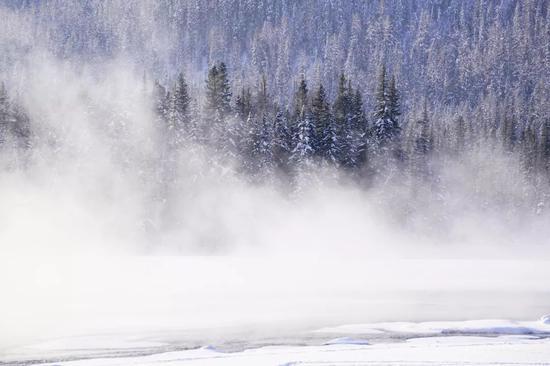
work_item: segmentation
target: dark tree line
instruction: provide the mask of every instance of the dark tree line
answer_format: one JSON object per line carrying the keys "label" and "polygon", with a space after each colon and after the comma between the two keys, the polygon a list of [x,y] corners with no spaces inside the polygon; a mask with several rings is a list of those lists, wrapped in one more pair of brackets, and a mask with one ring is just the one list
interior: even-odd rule
{"label": "dark tree line", "polygon": [[[380,69],[375,90],[363,92],[350,76],[341,73],[337,81],[337,91],[333,99],[328,96],[323,82],[311,83],[302,75],[297,80],[293,97],[287,104],[283,104],[271,93],[266,76],[261,77],[256,85],[241,85],[239,91],[234,94],[227,65],[218,62],[209,68],[203,92],[192,98],[184,73],[179,73],[169,86],[155,81],[152,96],[156,126],[160,130],[162,151],[161,158],[169,176],[174,176],[171,166],[177,162],[177,152],[188,150],[192,146],[201,146],[209,149],[212,160],[218,164],[231,164],[239,172],[253,179],[264,179],[276,176],[293,176],[297,173],[326,166],[337,168],[359,178],[372,178],[391,170],[406,172],[418,177],[438,179],[432,161],[440,159],[459,159],[462,155],[482,147],[519,158],[526,178],[548,181],[550,177],[550,119],[544,115],[521,122],[509,106],[499,104],[497,110],[490,113],[467,113],[450,118],[430,110],[428,97],[408,103],[415,106],[406,118],[402,118],[402,100],[395,75],[388,75],[385,65]],[[10,96],[5,86],[0,84],[0,147],[13,146],[28,150],[33,144],[32,122],[17,98]],[[365,96],[374,102],[367,106],[363,101]]]}
{"label": "dark tree line", "polygon": [[409,114],[409,119],[401,119],[401,98],[395,77],[388,74],[385,66],[381,66],[373,98],[374,104],[366,109],[362,91],[354,85],[352,78],[340,73],[336,96],[330,100],[322,82],[312,86],[303,75],[298,79],[293,98],[287,105],[281,105],[269,92],[266,78],[262,77],[256,86],[244,86],[233,96],[227,65],[218,62],[209,69],[205,87],[203,107],[198,113],[191,113],[192,102],[183,74],[179,74],[173,86],[168,89],[156,82],[155,103],[160,121],[167,131],[167,144],[184,146],[185,141],[210,147],[218,158],[238,162],[238,170],[253,177],[264,177],[279,173],[293,174],[298,171],[326,165],[363,177],[370,176],[395,168],[423,177],[433,174],[431,160],[435,157],[458,158],[463,154],[481,146],[491,147],[507,154],[516,154],[520,158],[527,176],[550,176],[550,119],[534,120],[523,126],[505,109],[502,116],[481,123],[476,115],[458,116],[450,120],[438,120],[429,109],[430,104],[426,97],[417,103],[419,110]]}
{"label": "dark tree line", "polygon": [[191,117],[191,102],[184,77],[180,73],[173,87],[167,88],[155,82],[155,103],[157,115],[167,133],[167,144],[177,145],[186,141],[205,144],[218,152],[219,156],[235,158],[239,161],[244,172],[254,175],[270,174],[276,171],[289,173],[309,164],[328,164],[348,170],[360,170],[366,166],[370,155],[381,155],[395,152],[391,143],[399,137],[401,128],[398,118],[400,114],[399,99],[394,77],[388,80],[385,69],[381,71],[376,111],[371,126],[364,109],[362,92],[344,74],[340,74],[338,91],[333,101],[329,100],[322,82],[311,88],[304,76],[300,79],[291,105],[281,105],[275,102],[273,96],[269,94],[265,77],[261,79],[257,88],[243,87],[233,99],[226,65],[218,62],[209,69],[205,89],[205,99],[201,113]]}

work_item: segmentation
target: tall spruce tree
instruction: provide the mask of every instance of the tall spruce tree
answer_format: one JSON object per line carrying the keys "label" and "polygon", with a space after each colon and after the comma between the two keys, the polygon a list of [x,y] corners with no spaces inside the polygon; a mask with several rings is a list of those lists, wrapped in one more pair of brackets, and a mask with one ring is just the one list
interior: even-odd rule
{"label": "tall spruce tree", "polygon": [[401,130],[398,119],[401,114],[400,95],[398,90],[396,84],[395,76],[392,75],[388,88],[388,102],[391,120],[393,124],[392,126],[394,133],[394,135],[398,134]]}
{"label": "tall spruce tree", "polygon": [[335,120],[338,125],[342,127],[347,123],[351,109],[351,100],[350,95],[351,93],[348,86],[347,80],[344,74],[342,73],[339,78],[337,94],[333,106],[333,111]]}
{"label": "tall spruce tree", "polygon": [[230,102],[231,100],[231,96],[230,85],[227,72],[226,64],[222,62],[213,66],[209,69],[206,88],[206,104],[207,112],[212,116],[218,115],[224,118],[231,110]]}
{"label": "tall spruce tree", "polygon": [[[352,94],[351,85],[342,72],[339,78],[337,95],[333,104],[334,122],[330,132],[334,150],[331,155],[338,149],[338,155],[337,160],[339,164],[348,165],[351,158],[350,150],[352,137]],[[333,155],[330,160],[334,159]]]}
{"label": "tall spruce tree", "polygon": [[294,97],[294,105],[293,118],[295,122],[299,120],[302,116],[302,114],[307,112],[308,106],[308,89],[307,82],[303,74],[300,80],[299,85]]}
{"label": "tall spruce tree", "polygon": [[265,75],[266,74],[262,74],[257,94],[256,110],[259,115],[264,116],[268,114],[270,105],[270,97],[268,93],[267,84],[267,79]]}
{"label": "tall spruce tree", "polygon": [[209,70],[206,85],[206,107],[205,109],[208,126],[209,138],[215,149],[223,160],[233,160],[238,156],[239,132],[235,119],[228,118],[231,111],[231,96],[230,85],[226,65],[222,62],[212,66]]}
{"label": "tall spruce tree", "polygon": [[331,120],[331,115],[330,106],[327,100],[325,90],[322,84],[320,84],[312,101],[312,117],[314,126],[313,137],[313,145],[316,155],[325,158],[327,149],[325,135],[326,132]]}
{"label": "tall spruce tree", "polygon": [[272,152],[275,165],[280,171],[288,172],[288,164],[292,149],[293,143],[293,138],[289,123],[288,113],[280,110],[276,113],[275,117],[273,129]]}
{"label": "tall spruce tree", "polygon": [[272,126],[265,114],[264,114],[253,129],[252,144],[252,158],[254,162],[255,171],[259,176],[264,177],[268,176],[272,173],[273,163],[273,131]]}
{"label": "tall spruce tree", "polygon": [[[291,151],[293,151],[298,141],[299,128],[299,124],[303,121],[304,116],[309,113],[309,92],[306,79],[302,74],[298,87],[298,88],[294,96],[294,105],[290,127],[290,131],[292,135]],[[312,137],[308,135],[308,140]]]}
{"label": "tall spruce tree", "polygon": [[353,145],[354,154],[356,154],[356,165],[360,167],[366,163],[368,159],[368,121],[363,108],[363,98],[359,89],[356,89],[352,99],[352,121],[354,140]]}
{"label": "tall spruce tree", "polygon": [[339,165],[342,159],[343,150],[341,138],[340,134],[340,130],[334,116],[331,115],[328,126],[325,130],[324,135],[324,143],[323,143],[326,148],[325,155],[325,159],[331,163],[335,165]]}
{"label": "tall spruce tree", "polygon": [[237,114],[240,119],[244,121],[249,117],[252,112],[252,99],[249,87],[248,89],[243,87],[237,97],[235,105]]}
{"label": "tall spruce tree", "polygon": [[190,115],[190,97],[188,91],[188,86],[182,73],[179,73],[171,95],[171,109],[169,121],[170,137],[174,146],[177,147],[181,146],[185,138],[188,131]]}
{"label": "tall spruce tree", "polygon": [[306,111],[304,106],[298,120],[296,138],[295,136],[296,143],[291,153],[290,160],[295,166],[299,167],[307,164],[313,156],[314,151],[312,145],[313,124],[312,123],[310,114]]}
{"label": "tall spruce tree", "polygon": [[427,104],[425,101],[422,116],[416,123],[417,125],[417,135],[414,144],[414,149],[417,154],[425,156],[430,153],[433,149],[433,140],[432,131],[430,123],[428,116],[427,108]]}
{"label": "tall spruce tree", "polygon": [[373,116],[373,136],[378,146],[382,148],[386,147],[389,142],[399,135],[400,131],[400,126],[398,121],[398,117],[400,114],[399,95],[393,76],[388,86],[385,66],[383,64],[379,77],[378,85],[375,97],[376,97],[376,107]]}
{"label": "tall spruce tree", "polygon": [[167,126],[169,118],[170,106],[170,98],[169,94],[164,86],[157,80],[154,84],[153,88],[154,110],[157,120],[163,127]]}

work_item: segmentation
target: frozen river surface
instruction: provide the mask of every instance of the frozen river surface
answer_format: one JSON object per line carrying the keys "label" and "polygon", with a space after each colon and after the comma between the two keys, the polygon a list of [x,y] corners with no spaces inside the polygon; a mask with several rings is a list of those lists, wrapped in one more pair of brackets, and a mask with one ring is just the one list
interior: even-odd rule
{"label": "frozen river surface", "polygon": [[104,258],[45,258],[8,261],[0,269],[0,283],[5,301],[0,304],[0,365],[9,365],[245,365],[550,365],[550,325],[539,317],[550,312],[550,262],[542,260],[395,260],[389,261],[331,260],[290,261],[202,257],[182,258]]}

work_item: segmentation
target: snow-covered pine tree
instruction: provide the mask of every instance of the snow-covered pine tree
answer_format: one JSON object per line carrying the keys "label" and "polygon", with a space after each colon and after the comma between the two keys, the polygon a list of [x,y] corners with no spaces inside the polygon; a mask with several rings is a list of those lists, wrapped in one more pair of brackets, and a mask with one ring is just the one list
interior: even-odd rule
{"label": "snow-covered pine tree", "polygon": [[303,113],[307,112],[308,98],[308,89],[307,82],[303,75],[302,75],[300,80],[299,85],[294,97],[294,104],[293,119],[296,123],[301,118]]}
{"label": "snow-covered pine tree", "polygon": [[212,66],[209,70],[206,85],[206,96],[205,117],[209,125],[206,130],[209,135],[211,143],[214,147],[223,157],[234,156],[236,153],[234,148],[236,144],[234,137],[234,126],[228,122],[227,118],[231,110],[230,102],[231,98],[230,86],[227,73],[227,69],[224,63],[220,63]]}
{"label": "snow-covered pine tree", "polygon": [[314,151],[312,145],[311,146],[312,140],[313,128],[314,128],[310,114],[306,113],[305,105],[299,117],[297,127],[296,144],[291,153],[290,160],[298,169],[308,164],[313,155]]}
{"label": "snow-covered pine tree", "polygon": [[342,127],[345,125],[350,113],[351,109],[351,98],[347,80],[344,74],[342,72],[339,77],[337,94],[335,100],[333,104],[333,112],[335,120],[338,125]]}
{"label": "snow-covered pine tree", "polygon": [[169,117],[170,105],[170,99],[169,94],[164,86],[157,80],[154,83],[153,92],[153,96],[154,110],[157,122],[163,128],[167,127]]}
{"label": "snow-covered pine tree", "polygon": [[230,102],[231,98],[230,84],[229,82],[226,65],[223,62],[212,66],[209,70],[206,85],[206,111],[210,116],[215,116],[217,111],[220,116],[225,117],[231,110]]}
{"label": "snow-covered pine tree", "polygon": [[388,86],[385,64],[383,65],[380,74],[376,94],[376,107],[373,116],[373,136],[379,150],[381,151],[385,150],[390,142],[400,134],[400,126],[398,120],[400,113],[399,95],[394,78],[392,77]]}
{"label": "snow-covered pine tree", "polygon": [[331,118],[332,118],[330,108],[323,85],[320,84],[312,101],[312,113],[311,111],[314,126],[313,137],[313,142],[312,144],[316,155],[325,159],[327,150],[325,134],[329,125]]}
{"label": "snow-covered pine tree", "polygon": [[344,74],[342,72],[339,77],[337,94],[333,105],[334,123],[331,127],[330,134],[333,141],[333,148],[331,160],[335,151],[338,150],[338,164],[346,164],[350,159],[350,143],[352,134],[351,127],[352,119],[351,115],[352,111],[352,100],[351,96],[350,85]]}
{"label": "snow-covered pine tree", "polygon": [[392,75],[388,88],[388,102],[390,114],[389,115],[391,119],[392,123],[392,128],[394,137],[400,133],[401,129],[398,119],[401,114],[400,95],[396,85],[396,80],[394,75]]}
{"label": "snow-covered pine tree", "polygon": [[199,105],[195,99],[191,99],[189,105],[189,123],[187,131],[187,136],[190,142],[195,144],[199,143],[203,143],[205,140],[204,125],[200,111]]}
{"label": "snow-covered pine tree", "polygon": [[332,114],[328,125],[324,132],[324,140],[323,144],[326,148],[325,155],[325,159],[329,162],[337,166],[340,162],[342,158],[342,144],[338,125],[334,117]]}
{"label": "snow-covered pine tree", "polygon": [[206,82],[206,103],[205,110],[206,114],[213,116],[219,108],[220,100],[219,81],[219,74],[217,65],[213,65],[209,70]]}
{"label": "snow-covered pine tree", "polygon": [[287,114],[279,109],[275,116],[273,130],[272,152],[275,166],[281,171],[288,172],[288,164],[292,149],[291,150],[293,138],[289,124],[289,120]]}
{"label": "snow-covered pine tree", "polygon": [[434,146],[432,131],[432,127],[429,118],[428,119],[427,104],[425,100],[421,118],[416,121],[414,134],[413,149],[410,161],[411,165],[412,165],[411,170],[417,175],[423,176],[429,173],[429,155],[433,150]]}
{"label": "snow-covered pine tree", "polygon": [[363,111],[362,100],[362,96],[359,90],[354,91],[350,80],[348,80],[347,93],[347,109],[344,124],[341,128],[341,165],[349,169],[355,169],[366,160],[366,125],[367,121]]}
{"label": "snow-covered pine tree", "polygon": [[270,176],[273,171],[273,149],[272,145],[273,141],[273,131],[272,126],[265,115],[264,115],[259,122],[254,130],[256,131],[253,140],[252,158],[254,159],[257,176],[264,178]]}
{"label": "snow-covered pine tree", "polygon": [[364,112],[363,105],[363,98],[359,89],[356,89],[352,99],[352,111],[353,141],[353,146],[354,154],[356,154],[356,166],[363,166],[368,160],[368,121]]}
{"label": "snow-covered pine tree", "polygon": [[270,104],[271,106],[270,95],[268,94],[267,83],[267,79],[265,74],[262,74],[256,98],[256,105],[255,107],[257,115],[264,116],[270,112]]}
{"label": "snow-covered pine tree", "polygon": [[421,155],[427,155],[432,151],[433,147],[433,140],[432,131],[430,123],[428,116],[427,108],[427,104],[428,103],[424,102],[422,116],[416,123],[417,127],[417,131],[416,137],[414,143],[414,148],[415,152]]}
{"label": "snow-covered pine tree", "polygon": [[243,87],[240,92],[237,96],[235,104],[236,111],[238,116],[241,120],[246,121],[252,111],[252,99],[249,87],[248,89]]}
{"label": "snow-covered pine tree", "polygon": [[224,62],[220,62],[218,68],[218,75],[217,79],[218,89],[218,108],[223,114],[227,114],[231,112],[231,107],[230,103],[232,94],[230,90],[230,84],[226,65]]}
{"label": "snow-covered pine tree", "polygon": [[182,146],[183,142],[187,138],[186,134],[188,133],[190,109],[190,98],[187,85],[183,73],[179,73],[172,92],[172,98],[170,118],[169,125],[170,123],[170,138],[175,148]]}

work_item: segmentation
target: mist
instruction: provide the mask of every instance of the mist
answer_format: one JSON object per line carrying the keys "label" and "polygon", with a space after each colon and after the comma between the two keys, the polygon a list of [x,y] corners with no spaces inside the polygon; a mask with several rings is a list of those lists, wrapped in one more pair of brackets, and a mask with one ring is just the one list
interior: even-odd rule
{"label": "mist", "polygon": [[[493,318],[531,319],[542,315],[549,300],[544,278],[549,278],[550,236],[549,186],[546,180],[526,180],[520,157],[495,144],[478,144],[459,156],[432,156],[429,163],[438,178],[436,182],[419,179],[401,170],[387,171],[371,179],[359,179],[348,171],[318,162],[291,177],[278,170],[261,179],[253,179],[239,171],[237,159],[221,156],[206,144],[188,142],[169,158],[152,97],[156,81],[131,54],[120,53],[103,60],[65,58],[35,46],[1,74],[12,99],[17,100],[29,116],[32,129],[32,149],[4,143],[0,151],[0,327],[0,348],[42,339],[98,333],[173,331],[195,329],[218,329],[209,334],[224,334],[224,329],[256,329],[263,325],[277,331],[367,321]],[[192,96],[200,109],[206,104],[202,87],[208,69],[188,65],[186,71]],[[494,306],[495,297],[506,304],[496,310]],[[445,116],[445,111],[434,109],[434,116]]]}
{"label": "mist", "polygon": [[[4,253],[38,255],[93,254],[263,254],[267,253],[317,255],[413,256],[436,255],[462,256],[474,249],[475,255],[502,258],[519,255],[538,256],[548,253],[544,245],[548,233],[546,209],[520,205],[538,189],[523,178],[519,160],[491,148],[479,148],[454,161],[437,162],[441,181],[438,187],[430,183],[415,185],[396,173],[368,186],[353,181],[337,170],[325,167],[296,178],[299,195],[281,187],[276,178],[263,182],[251,182],[231,168],[213,160],[208,150],[191,145],[177,157],[177,182],[167,189],[162,183],[163,165],[162,159],[163,147],[147,93],[150,88],[130,61],[121,59],[102,65],[72,65],[38,53],[27,58],[27,68],[19,73],[20,83],[25,85],[24,104],[37,131],[31,152],[23,152],[8,148],[3,157],[1,218],[5,228],[0,232]],[[165,188],[169,202],[159,194]],[[34,230],[23,229],[32,221]]]}
{"label": "mist", "polygon": [[[504,286],[507,291],[544,291],[544,284],[524,280],[545,277],[541,267],[512,269],[505,263],[472,265],[467,259],[547,258],[548,214],[515,207],[512,215],[503,208],[502,197],[520,201],[530,187],[514,173],[520,168],[513,158],[476,152],[441,169],[447,196],[440,198],[429,189],[412,193],[406,182],[378,182],[369,190],[329,169],[321,170],[296,196],[274,183],[252,183],[227,168],[212,166],[204,151],[192,148],[182,153],[178,166],[179,181],[170,190],[170,215],[162,214],[167,202],[158,202],[160,141],[155,134],[152,106],[146,102],[143,81],[129,61],[121,59],[102,66],[69,64],[42,55],[29,58],[23,81],[26,86],[25,105],[39,134],[29,155],[7,154],[0,183],[0,209],[4,299],[3,340],[96,331],[189,327],[285,322],[322,320],[323,324],[344,320],[385,319],[402,311],[402,306],[356,306],[328,297],[329,293],[362,294],[364,299],[408,303],[411,291],[494,290]],[[459,265],[442,261],[442,268],[399,262],[408,259],[462,259]],[[448,317],[464,315],[464,309],[458,306],[434,312]],[[426,317],[425,309],[407,309],[407,318]],[[183,256],[181,260],[140,259],[134,256]],[[523,315],[517,302],[506,314]],[[89,105],[102,106],[100,111],[89,111]],[[322,308],[311,305],[323,298]],[[487,296],[478,294],[474,304]],[[482,287],[478,275],[486,276]],[[444,271],[445,277],[433,275]]]}

